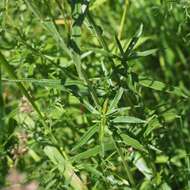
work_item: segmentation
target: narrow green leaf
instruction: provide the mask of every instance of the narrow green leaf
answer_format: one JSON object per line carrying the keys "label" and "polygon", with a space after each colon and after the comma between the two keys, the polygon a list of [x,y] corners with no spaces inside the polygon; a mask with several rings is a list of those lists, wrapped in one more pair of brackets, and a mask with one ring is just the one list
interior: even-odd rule
{"label": "narrow green leaf", "polygon": [[75,151],[76,150],[85,144],[86,144],[89,139],[96,133],[98,129],[97,125],[94,125],[90,127],[83,135],[79,140],[77,144],[73,147],[72,151]]}
{"label": "narrow green leaf", "polygon": [[65,88],[63,87],[68,88],[73,85],[78,87],[81,88],[85,88],[85,86],[83,82],[79,80],[73,80],[67,79],[66,81],[62,82],[61,80],[53,79],[35,79],[31,78],[21,79],[11,79],[3,78],[2,81],[8,83],[31,83],[37,85],[41,87],[47,87],[57,89],[63,90]]}
{"label": "narrow green leaf", "polygon": [[145,87],[147,87],[155,90],[162,91],[173,94],[179,96],[186,98],[188,98],[188,96],[184,94],[184,92],[178,87],[168,87],[165,83],[151,79],[150,79],[146,77],[140,76],[138,80],[139,80],[139,84]]}
{"label": "narrow green leaf", "polygon": [[145,57],[153,54],[157,52],[159,50],[157,49],[149,49],[151,50],[147,50],[142,52],[135,52],[131,54],[128,58],[128,60],[135,59],[141,57]]}
{"label": "narrow green leaf", "polygon": [[[99,42],[103,48],[103,49],[109,53],[110,51],[107,44],[105,39],[102,34],[102,30],[101,27],[98,26],[95,22],[92,15],[87,11],[87,17],[88,21],[92,26]],[[114,70],[116,69],[114,61],[112,57],[108,57],[109,60],[112,68]],[[117,77],[118,79],[118,76]]]}
{"label": "narrow green leaf", "polygon": [[83,82],[84,81],[78,80],[72,80],[68,79],[67,81],[66,79],[64,86],[78,85],[79,86],[85,86]]}
{"label": "narrow green leaf", "polygon": [[120,134],[121,138],[122,138],[124,143],[127,145],[132,147],[138,150],[146,152],[146,151],[143,145],[137,140],[125,134]]}
{"label": "narrow green leaf", "polygon": [[162,126],[159,121],[157,117],[154,118],[148,122],[148,126],[147,124],[146,129],[145,131],[144,134],[145,138],[147,136],[154,130],[162,127]]}
{"label": "narrow green leaf", "polygon": [[124,8],[121,20],[119,28],[118,37],[119,41],[121,39],[123,31],[124,31],[124,27],[126,22],[127,17],[127,13],[129,6],[129,0],[125,0]]}
{"label": "narrow green leaf", "polygon": [[75,53],[73,53],[74,55],[73,60],[75,64],[76,69],[80,79],[83,80],[84,80],[84,81],[88,87],[93,100],[97,108],[101,107],[99,105],[99,99],[98,99],[96,91],[91,83],[82,67],[81,63],[81,59],[79,55]]}
{"label": "narrow green leaf", "polygon": [[120,88],[116,94],[110,105],[108,109],[108,114],[110,111],[111,113],[113,109],[116,108],[117,105],[123,94],[124,90],[123,88]]}
{"label": "narrow green leaf", "polygon": [[134,36],[131,40],[125,52],[125,57],[128,58],[128,57],[132,51],[137,42],[141,35],[143,30],[143,25],[141,24],[138,30]]}
{"label": "narrow green leaf", "polygon": [[48,86],[46,87],[51,86],[55,86],[53,87],[57,86],[61,86],[61,80],[47,79],[34,79],[30,78],[24,79],[10,79],[4,78],[3,81],[9,83],[19,83],[23,82],[28,83],[33,83],[37,85]]}
{"label": "narrow green leaf", "polygon": [[131,116],[119,116],[115,118],[112,120],[114,123],[129,123],[134,124],[137,123],[135,124],[141,123],[145,123],[146,121],[139,118],[138,118]]}
{"label": "narrow green leaf", "polygon": [[113,137],[112,135],[112,141],[115,148],[118,154],[121,158],[123,165],[129,181],[132,187],[133,186],[134,188],[135,184],[135,180],[131,171],[129,167],[128,162],[125,161],[125,158],[121,148],[118,143]]}
{"label": "narrow green leaf", "polygon": [[140,24],[140,26],[136,33],[134,37],[138,38],[142,35],[143,29],[143,24]]}
{"label": "narrow green leaf", "polygon": [[133,151],[133,163],[142,174],[144,174],[144,175],[149,181],[153,176],[153,172],[151,168],[149,168],[145,160],[139,152],[135,151],[134,153]]}
{"label": "narrow green leaf", "polygon": [[32,149],[31,148],[28,150],[28,154],[37,162],[39,162],[41,159],[39,155]]}
{"label": "narrow green leaf", "polygon": [[[103,148],[99,145],[95,146],[95,147],[88,150],[79,154],[78,154],[75,156],[71,158],[72,162],[77,162],[83,159],[86,159],[97,155],[97,154],[101,153],[102,149]],[[114,147],[113,143],[105,143],[104,146],[104,151],[113,150],[114,148]]]}
{"label": "narrow green leaf", "polygon": [[111,115],[121,113],[127,111],[131,109],[131,107],[122,107],[118,108],[115,108],[111,110],[113,111],[107,112],[106,116],[107,115]]}
{"label": "narrow green leaf", "polygon": [[122,56],[124,55],[124,51],[121,44],[119,39],[118,39],[117,35],[115,35],[115,39],[118,47]]}
{"label": "narrow green leaf", "polygon": [[82,100],[84,105],[91,113],[96,114],[98,115],[99,113],[96,109],[85,100]]}
{"label": "narrow green leaf", "polygon": [[50,146],[45,146],[44,151],[45,153],[54,165],[58,166],[58,169],[62,172],[64,172],[65,168],[65,160],[61,154],[57,149],[57,148]]}
{"label": "narrow green leaf", "polygon": [[77,168],[82,169],[86,171],[88,171],[97,177],[99,177],[103,178],[104,177],[102,173],[99,171],[98,170],[97,168],[96,170],[96,166],[89,164],[84,163],[79,165],[78,164]]}

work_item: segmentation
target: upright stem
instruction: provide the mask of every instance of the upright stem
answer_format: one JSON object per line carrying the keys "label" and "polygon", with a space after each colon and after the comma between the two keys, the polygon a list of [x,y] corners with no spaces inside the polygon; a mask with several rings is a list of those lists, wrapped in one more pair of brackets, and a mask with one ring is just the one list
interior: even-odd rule
{"label": "upright stem", "polygon": [[126,161],[125,163],[125,159],[121,149],[117,144],[112,136],[112,140],[115,147],[118,153],[122,160],[123,165],[125,169],[128,179],[130,183],[134,190],[135,189],[136,189],[135,185],[135,181],[131,172],[127,163]]}
{"label": "upright stem", "polygon": [[3,121],[4,113],[4,109],[3,96],[2,81],[2,70],[1,65],[2,65],[0,61],[0,127],[3,127],[4,122]]}

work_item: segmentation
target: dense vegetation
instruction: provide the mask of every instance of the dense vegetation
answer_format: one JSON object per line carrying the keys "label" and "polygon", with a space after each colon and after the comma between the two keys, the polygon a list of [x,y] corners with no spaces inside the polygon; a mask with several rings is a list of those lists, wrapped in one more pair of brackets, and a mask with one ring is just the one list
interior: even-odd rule
{"label": "dense vegetation", "polygon": [[26,184],[32,181],[38,182],[38,190],[47,190],[51,189],[60,190],[66,189],[85,190],[89,189],[96,190],[114,189],[128,190],[132,189],[149,190],[190,190],[190,161],[189,157],[190,137],[189,121],[190,107],[190,64],[190,0],[178,0],[174,1],[160,0],[60,0],[0,0],[0,63],[1,67],[0,84],[0,188],[11,189],[13,184],[8,180],[8,173],[13,168],[26,176],[20,183]]}

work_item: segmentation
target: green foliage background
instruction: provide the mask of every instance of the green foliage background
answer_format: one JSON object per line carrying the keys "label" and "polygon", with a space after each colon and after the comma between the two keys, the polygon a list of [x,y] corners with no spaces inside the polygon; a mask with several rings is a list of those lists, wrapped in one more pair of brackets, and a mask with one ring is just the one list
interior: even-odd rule
{"label": "green foliage background", "polygon": [[[161,0],[150,1],[146,0],[83,0],[39,0],[1,0],[0,5],[0,62],[1,66],[0,97],[0,187],[9,187],[6,177],[10,168],[14,167],[27,174],[26,182],[32,180],[38,181],[40,189],[75,189],[79,190],[88,189],[123,189],[127,190],[132,189],[151,190],[190,189],[190,166],[189,153],[190,141],[189,118],[190,110],[189,93],[190,29],[190,2],[186,0],[171,1]],[[27,137],[25,141],[20,137],[21,133]]]}

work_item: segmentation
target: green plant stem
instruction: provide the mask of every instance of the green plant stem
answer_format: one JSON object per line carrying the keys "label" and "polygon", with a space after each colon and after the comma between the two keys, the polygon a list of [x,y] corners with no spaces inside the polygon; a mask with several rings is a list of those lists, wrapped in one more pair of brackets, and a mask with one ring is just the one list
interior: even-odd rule
{"label": "green plant stem", "polygon": [[80,55],[79,55],[74,52],[73,53],[73,61],[75,64],[75,68],[76,66],[77,73],[80,79],[84,81],[87,85],[88,87],[93,100],[97,108],[100,108],[100,106],[99,102],[98,97],[95,90],[92,85],[83,69],[81,63]]}
{"label": "green plant stem", "polygon": [[3,95],[2,80],[2,73],[1,62],[0,65],[0,127],[1,127],[5,126],[3,125],[4,123],[3,119],[4,115],[4,110]]}
{"label": "green plant stem", "polygon": [[[72,58],[76,68],[79,78],[83,80],[87,85],[90,93],[94,102],[95,105],[99,110],[100,106],[100,105],[98,97],[96,92],[94,88],[89,80],[87,75],[83,69],[81,61],[80,53],[77,52],[73,49],[72,55],[73,54]],[[75,38],[75,41],[78,47],[82,46],[81,45],[80,39],[81,33],[81,27],[80,29],[78,25],[73,25],[72,28],[72,35],[77,36],[79,37]],[[78,14],[76,15],[86,14],[79,11],[81,8],[77,2],[77,6],[75,11],[74,9],[73,15]],[[80,27],[82,24],[81,22]]]}
{"label": "green plant stem", "polygon": [[126,161],[125,160],[124,156],[121,149],[117,144],[117,143],[112,136],[112,140],[117,152],[118,152],[118,153],[122,160],[122,162],[124,166],[128,179],[130,183],[134,190],[136,189],[135,185],[135,181],[132,174]]}
{"label": "green plant stem", "polygon": [[183,120],[182,115],[179,119],[179,124],[180,128],[179,133],[182,146],[183,150],[185,150],[186,155],[185,159],[185,163],[187,168],[187,172],[188,170],[186,177],[188,189],[190,189],[190,177],[189,179],[190,175],[190,159],[188,153],[188,151],[185,145],[185,140],[184,142],[185,137],[182,131],[183,131]]}

